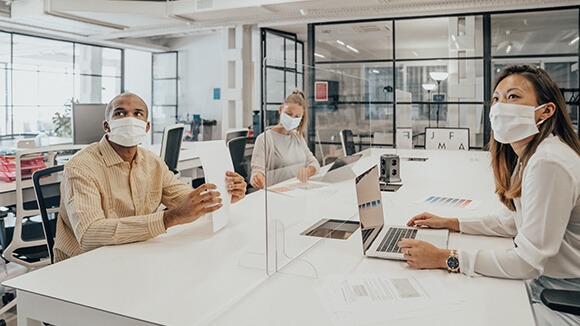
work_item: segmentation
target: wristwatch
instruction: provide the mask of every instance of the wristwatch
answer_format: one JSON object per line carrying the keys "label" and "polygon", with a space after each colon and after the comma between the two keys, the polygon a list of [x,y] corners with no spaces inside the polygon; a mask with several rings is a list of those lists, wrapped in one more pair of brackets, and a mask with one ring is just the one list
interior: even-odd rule
{"label": "wristwatch", "polygon": [[450,250],[450,253],[448,258],[447,259],[446,263],[448,271],[449,272],[457,273],[460,271],[459,264],[459,259],[458,255],[457,250]]}

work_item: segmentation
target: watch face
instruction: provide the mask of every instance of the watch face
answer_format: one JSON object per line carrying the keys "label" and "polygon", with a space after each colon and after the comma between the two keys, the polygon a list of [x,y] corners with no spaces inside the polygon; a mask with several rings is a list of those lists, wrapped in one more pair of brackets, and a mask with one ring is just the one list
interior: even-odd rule
{"label": "watch face", "polygon": [[459,262],[458,258],[454,257],[449,257],[447,261],[447,266],[451,269],[455,269],[459,267]]}

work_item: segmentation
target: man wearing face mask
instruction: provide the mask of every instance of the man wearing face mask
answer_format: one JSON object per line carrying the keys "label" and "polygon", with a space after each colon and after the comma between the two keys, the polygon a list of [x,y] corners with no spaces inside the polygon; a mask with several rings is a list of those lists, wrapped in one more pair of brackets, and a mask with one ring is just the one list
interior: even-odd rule
{"label": "man wearing face mask", "polygon": [[503,278],[527,280],[529,296],[538,325],[580,325],[580,317],[551,310],[540,301],[540,292],[546,288],[580,290],[580,142],[573,128],[564,99],[556,83],[543,69],[527,65],[512,65],[504,68],[498,75],[494,89],[490,118],[493,135],[489,147],[497,194],[506,208],[504,214],[485,216],[477,219],[457,218],[442,218],[429,213],[422,213],[412,218],[407,224],[435,228],[444,228],[465,233],[514,238],[515,248],[501,251],[485,250],[474,251],[440,249],[422,241],[403,239],[399,244],[409,265],[416,268],[441,268],[473,276],[480,275]]}
{"label": "man wearing face mask", "polygon": [[[193,222],[205,214],[218,210],[222,206],[219,192],[214,184],[204,184],[194,190],[186,184],[178,180],[162,160],[151,152],[138,146],[146,139],[146,135],[150,128],[147,104],[135,94],[124,93],[113,98],[106,108],[103,128],[106,133],[98,143],[94,143],[79,152],[65,165],[64,178],[61,187],[61,202],[54,249],[55,261],[60,261],[102,246],[128,243],[148,240],[164,233],[171,226]],[[229,170],[225,176],[233,204],[245,196],[246,186],[243,177]],[[157,211],[160,204],[164,204],[169,210]]]}
{"label": "man wearing face mask", "polygon": [[266,174],[268,185],[275,184],[295,177],[304,182],[317,173],[320,167],[317,160],[308,148],[304,138],[304,134],[307,124],[306,98],[300,90],[294,90],[279,108],[280,120],[279,124],[268,130],[257,137],[254,147],[251,164],[252,171],[251,176],[251,183],[254,188],[260,189],[266,187]]}

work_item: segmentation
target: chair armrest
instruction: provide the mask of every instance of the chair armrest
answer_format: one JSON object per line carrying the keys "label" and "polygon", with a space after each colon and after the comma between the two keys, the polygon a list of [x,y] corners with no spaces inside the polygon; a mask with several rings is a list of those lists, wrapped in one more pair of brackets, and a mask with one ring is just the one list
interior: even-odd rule
{"label": "chair armrest", "polygon": [[576,315],[580,315],[580,291],[547,289],[544,289],[541,293],[540,297],[542,302],[547,306],[553,310],[572,314]]}

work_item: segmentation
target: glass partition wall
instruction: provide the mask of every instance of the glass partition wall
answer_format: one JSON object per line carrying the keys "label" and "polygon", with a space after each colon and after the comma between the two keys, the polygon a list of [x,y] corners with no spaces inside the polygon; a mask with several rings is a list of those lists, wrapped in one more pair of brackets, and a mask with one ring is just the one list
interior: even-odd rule
{"label": "glass partition wall", "polygon": [[[409,130],[412,134],[412,147],[423,147],[425,142],[425,128],[469,128],[470,149],[483,149],[489,138],[489,107],[493,77],[504,65],[512,63],[531,63],[546,69],[557,81],[568,102],[570,113],[576,128],[578,124],[578,55],[578,8],[557,10],[474,14],[447,16],[367,20],[363,21],[318,23],[309,25],[309,42],[313,67],[345,72],[368,79],[372,88],[367,92],[374,96],[374,103],[367,105],[363,120],[372,120],[370,135],[362,146],[402,146],[396,139],[401,130]],[[348,103],[347,88],[334,88],[338,91],[327,105],[339,111]],[[325,111],[317,110],[313,127],[316,132],[326,127]],[[340,145],[332,135],[324,143]],[[318,157],[326,155],[323,149]],[[358,120],[348,120],[353,125]]]}
{"label": "glass partition wall", "polygon": [[[254,168],[253,173],[263,172],[267,191],[261,190],[253,196],[263,196],[265,205],[263,210],[266,232],[266,247],[265,262],[268,273],[285,272],[307,276],[316,277],[318,267],[316,262],[302,256],[312,247],[320,243],[326,236],[325,231],[345,240],[351,233],[341,229],[354,224],[358,227],[356,220],[357,206],[352,180],[356,174],[350,169],[364,158],[345,167],[335,174],[326,167],[304,184],[298,178],[302,170],[311,165],[316,166],[300,145],[313,135],[303,134],[295,130],[287,133],[277,117],[270,129],[260,134],[255,143],[253,163],[263,166],[262,170]],[[354,135],[369,137],[375,116],[371,110],[374,106],[373,96],[370,92],[374,87],[358,68],[354,70],[343,69],[339,70],[316,68],[282,60],[266,58],[262,65],[264,71],[273,67],[295,66],[315,81],[316,87],[314,92],[307,90],[303,93],[308,107],[302,119],[316,120],[321,124],[315,135],[317,148],[332,145],[320,141],[322,133],[339,141],[341,131],[348,127]],[[309,229],[315,224],[322,222],[331,219],[333,224],[322,231]],[[333,88],[341,94],[340,104],[331,98]],[[286,109],[283,104],[275,107],[277,116]],[[336,146],[334,159],[345,154]],[[264,93],[270,92],[267,88]]]}

